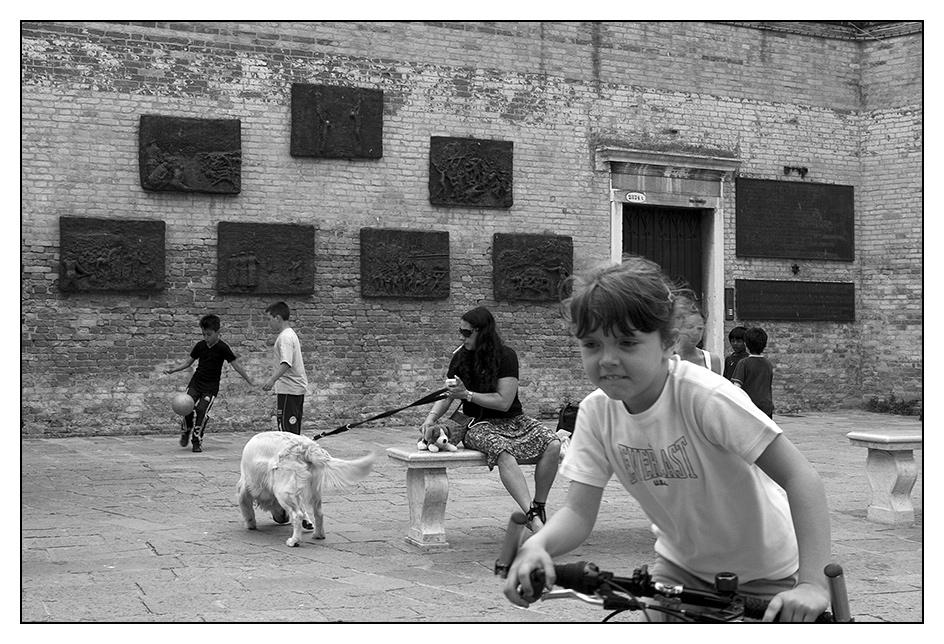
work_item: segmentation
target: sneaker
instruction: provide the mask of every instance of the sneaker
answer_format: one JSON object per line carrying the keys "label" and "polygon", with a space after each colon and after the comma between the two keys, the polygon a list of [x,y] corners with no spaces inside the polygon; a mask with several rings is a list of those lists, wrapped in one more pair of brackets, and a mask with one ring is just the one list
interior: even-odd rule
{"label": "sneaker", "polygon": [[202,452],[201,442],[197,439],[196,438],[193,442],[193,446],[192,451],[196,453]]}
{"label": "sneaker", "polygon": [[181,425],[182,424],[179,444],[181,447],[185,447],[189,444],[191,436],[192,429],[187,427],[185,419],[181,421]]}

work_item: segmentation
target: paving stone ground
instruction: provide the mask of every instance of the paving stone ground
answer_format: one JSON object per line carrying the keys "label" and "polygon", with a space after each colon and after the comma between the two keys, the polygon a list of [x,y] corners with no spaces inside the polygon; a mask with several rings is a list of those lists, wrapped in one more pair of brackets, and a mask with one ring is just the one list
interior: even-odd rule
{"label": "paving stone ground", "polygon": [[[425,552],[404,541],[408,520],[404,469],[383,455],[369,478],[347,493],[327,493],[324,506],[327,538],[289,549],[284,543],[291,530],[259,512],[259,530],[245,530],[235,499],[241,449],[253,433],[208,433],[201,455],[178,446],[176,434],[112,437],[29,439],[21,440],[21,504],[20,623],[269,622],[443,623],[599,622],[604,612],[574,601],[543,602],[524,611],[505,601],[492,570],[509,515],[516,508],[499,481],[497,470],[464,467],[451,471],[446,523],[449,548]],[[785,432],[809,458],[823,478],[830,503],[834,558],[845,570],[852,612],[857,622],[924,622],[923,489],[923,451],[915,452],[919,477],[912,494],[917,522],[909,528],[878,524],[865,518],[870,495],[864,469],[866,450],[852,446],[845,436],[849,431],[886,428],[921,429],[918,418],[851,412],[776,417]],[[589,560],[623,575],[651,560],[653,538],[638,505],[613,481],[605,492],[600,518],[590,539],[561,561]],[[414,428],[364,425],[319,442],[337,458],[350,458],[389,447],[415,445]],[[562,504],[568,481],[558,478],[547,505],[551,512]]]}

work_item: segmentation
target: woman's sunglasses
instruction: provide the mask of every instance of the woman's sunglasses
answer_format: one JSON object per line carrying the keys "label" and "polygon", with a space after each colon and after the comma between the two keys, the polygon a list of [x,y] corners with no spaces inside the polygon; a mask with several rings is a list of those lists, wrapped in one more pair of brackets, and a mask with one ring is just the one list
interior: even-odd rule
{"label": "woman's sunglasses", "polygon": [[459,328],[459,333],[465,338],[469,338],[476,330]]}

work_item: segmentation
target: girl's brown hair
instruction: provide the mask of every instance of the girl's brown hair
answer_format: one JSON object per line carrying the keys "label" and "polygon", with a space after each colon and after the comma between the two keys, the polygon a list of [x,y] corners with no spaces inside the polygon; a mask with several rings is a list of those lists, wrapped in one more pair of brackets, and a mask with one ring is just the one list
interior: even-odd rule
{"label": "girl's brown hair", "polygon": [[570,332],[576,337],[583,337],[601,328],[607,334],[633,335],[638,332],[649,333],[658,331],[665,347],[674,342],[676,309],[693,300],[693,294],[687,287],[673,283],[658,264],[639,256],[624,255],[621,263],[605,262],[582,274],[571,276],[565,286],[571,288],[571,295],[562,301],[562,315],[570,326]]}

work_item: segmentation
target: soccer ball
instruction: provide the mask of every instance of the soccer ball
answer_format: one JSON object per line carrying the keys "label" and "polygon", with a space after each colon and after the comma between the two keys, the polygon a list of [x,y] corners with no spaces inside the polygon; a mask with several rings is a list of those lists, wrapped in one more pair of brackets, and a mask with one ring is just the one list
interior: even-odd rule
{"label": "soccer ball", "polygon": [[188,393],[182,392],[174,395],[171,405],[174,412],[179,415],[185,416],[192,412],[194,407],[194,402]]}

